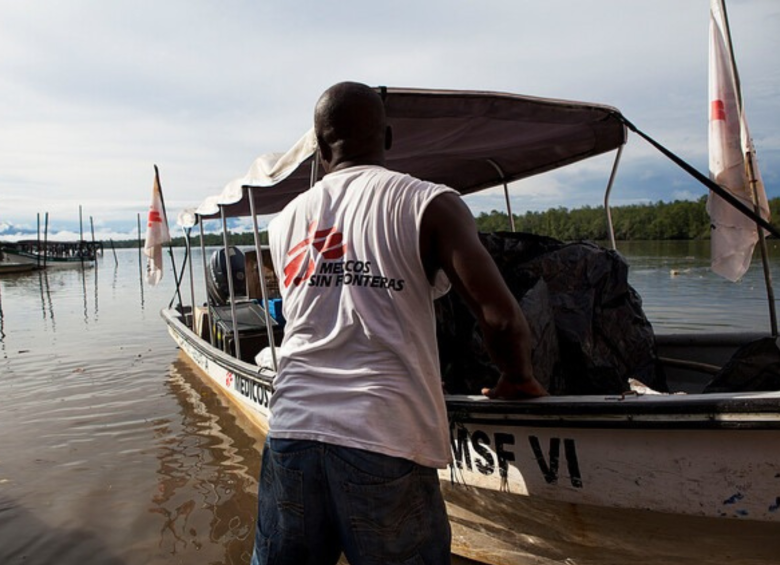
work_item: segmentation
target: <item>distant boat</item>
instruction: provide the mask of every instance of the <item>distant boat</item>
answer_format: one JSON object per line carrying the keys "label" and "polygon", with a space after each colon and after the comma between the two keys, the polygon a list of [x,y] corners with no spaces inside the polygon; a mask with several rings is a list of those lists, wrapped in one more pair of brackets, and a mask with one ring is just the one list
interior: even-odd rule
{"label": "distant boat", "polygon": [[7,274],[14,274],[21,273],[30,272],[37,269],[37,266],[35,264],[29,263],[7,262],[3,261],[0,264],[0,275]]}
{"label": "distant boat", "polygon": [[98,253],[102,254],[102,243],[82,240],[71,242],[50,241],[42,242],[35,240],[23,240],[23,241],[3,243],[0,247],[5,257],[4,262],[30,265],[42,268],[47,267],[82,266],[94,266]]}

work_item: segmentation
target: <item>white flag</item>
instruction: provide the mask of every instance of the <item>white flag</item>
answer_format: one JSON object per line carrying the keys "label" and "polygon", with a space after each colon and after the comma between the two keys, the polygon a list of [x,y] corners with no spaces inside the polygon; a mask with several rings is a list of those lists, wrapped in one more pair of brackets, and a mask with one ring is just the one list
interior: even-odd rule
{"label": "white flag", "polygon": [[146,277],[147,283],[153,286],[159,283],[163,275],[163,257],[162,246],[170,241],[169,232],[157,167],[155,165],[155,175],[151,206],[149,210],[144,253],[148,257]]}
{"label": "white flag", "polygon": [[[709,73],[709,167],[711,179],[732,194],[753,211],[754,206],[747,159],[752,159],[753,178],[762,217],[769,220],[769,209],[746,120],[729,38],[725,10],[721,0],[711,0],[710,22]],[[732,281],[738,281],[749,268],[754,248],[758,240],[758,231],[755,223],[716,194],[710,192],[707,207],[711,220],[711,267],[714,272]]]}

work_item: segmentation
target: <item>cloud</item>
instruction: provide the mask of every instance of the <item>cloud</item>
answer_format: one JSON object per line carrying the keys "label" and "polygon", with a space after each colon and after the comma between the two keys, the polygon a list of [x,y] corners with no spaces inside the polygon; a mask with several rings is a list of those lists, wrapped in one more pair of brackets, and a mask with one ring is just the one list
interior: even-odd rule
{"label": "cloud", "polygon": [[[53,220],[78,222],[78,205],[97,222],[123,222],[122,232],[132,233],[138,213],[145,215],[151,194],[154,164],[159,165],[170,218],[216,191],[245,171],[257,155],[288,148],[310,126],[313,104],[321,91],[334,82],[351,78],[376,85],[495,90],[613,104],[638,126],[700,169],[707,169],[707,3],[658,0],[652,4],[619,0],[513,2],[452,0],[408,1],[379,4],[347,0],[324,7],[320,2],[277,3],[125,0],[97,3],[85,0],[0,3],[0,222],[31,223],[37,213],[49,211]],[[730,2],[729,13],[750,123],[769,195],[780,195],[780,119],[775,106],[780,93],[780,67],[768,63],[780,49],[780,4],[771,0]],[[519,210],[599,201],[610,165],[595,164],[548,179],[527,179],[517,187]],[[655,162],[647,145],[632,136],[617,181],[615,198],[636,199],[639,189],[649,189],[664,197],[689,189],[673,167]],[[468,199],[492,205],[504,198],[491,192]]]}

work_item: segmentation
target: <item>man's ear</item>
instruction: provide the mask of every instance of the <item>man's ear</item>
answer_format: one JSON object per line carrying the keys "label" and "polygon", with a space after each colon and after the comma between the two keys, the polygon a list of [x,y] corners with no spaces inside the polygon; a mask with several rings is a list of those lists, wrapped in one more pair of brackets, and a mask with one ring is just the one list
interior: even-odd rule
{"label": "man's ear", "polygon": [[388,150],[392,148],[393,137],[391,125],[386,127],[385,138],[385,150]]}
{"label": "man's ear", "polygon": [[323,142],[323,140],[318,137],[317,139],[318,143],[318,150],[321,163],[329,164],[333,158],[332,149],[328,144]]}

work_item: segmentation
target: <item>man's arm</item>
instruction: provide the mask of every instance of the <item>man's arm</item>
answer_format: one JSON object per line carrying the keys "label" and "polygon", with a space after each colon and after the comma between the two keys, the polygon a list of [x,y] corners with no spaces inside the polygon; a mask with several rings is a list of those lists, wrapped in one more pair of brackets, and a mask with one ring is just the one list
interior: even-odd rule
{"label": "man's arm", "polygon": [[548,394],[542,385],[534,378],[531,360],[530,331],[526,320],[516,301],[503,280],[492,258],[479,240],[474,219],[468,208],[457,195],[446,193],[436,197],[428,206],[422,219],[420,248],[427,275],[432,281],[437,270],[442,269],[477,319],[483,332],[488,353],[500,372],[500,377],[495,387],[481,391],[488,397],[505,399],[541,396]]}

